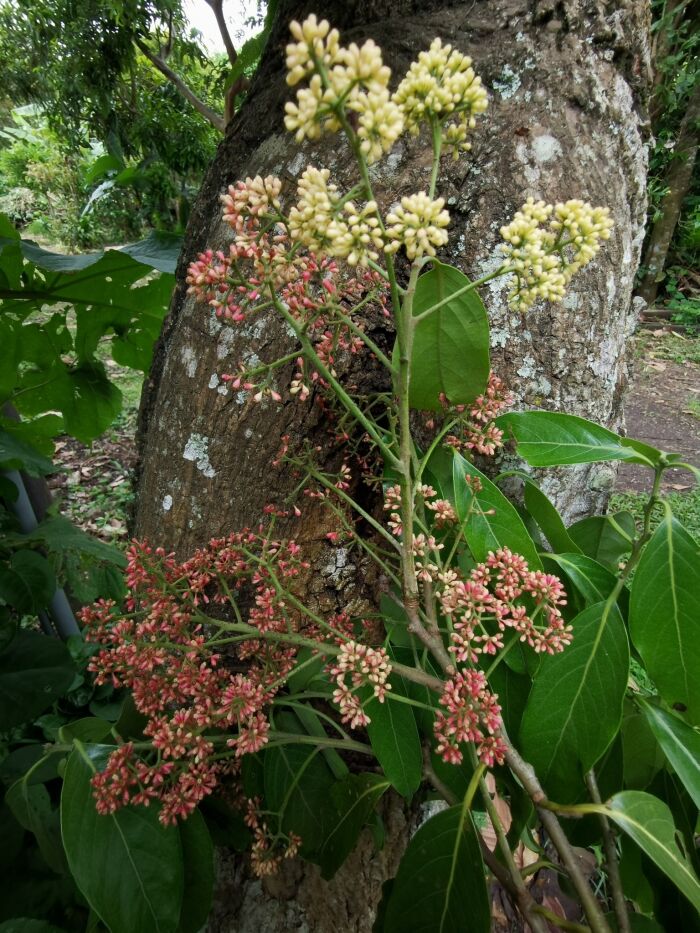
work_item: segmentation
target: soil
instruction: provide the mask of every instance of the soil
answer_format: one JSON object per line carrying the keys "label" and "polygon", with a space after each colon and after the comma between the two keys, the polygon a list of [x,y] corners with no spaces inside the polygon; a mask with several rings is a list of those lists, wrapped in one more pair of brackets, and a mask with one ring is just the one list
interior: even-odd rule
{"label": "soil", "polygon": [[[669,359],[669,339],[665,331],[657,331],[651,337],[637,338],[637,352],[625,406],[626,434],[665,451],[682,454],[684,460],[695,466],[700,466],[700,364],[690,359],[682,359],[682,337],[673,338],[679,348],[675,359]],[[648,468],[631,464],[622,464],[618,476],[616,492],[648,492],[650,485],[650,472]],[[692,474],[688,470],[674,469],[666,472],[663,489],[667,491],[688,491],[694,486]]]}

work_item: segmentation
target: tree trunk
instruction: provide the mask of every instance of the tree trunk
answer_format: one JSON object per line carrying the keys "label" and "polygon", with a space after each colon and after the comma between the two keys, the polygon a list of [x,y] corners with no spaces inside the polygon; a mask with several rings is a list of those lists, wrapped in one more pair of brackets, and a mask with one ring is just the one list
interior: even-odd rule
{"label": "tree trunk", "polygon": [[668,167],[665,179],[666,192],[659,207],[659,216],[652,228],[644,257],[645,274],[637,293],[650,306],[654,303],[663,274],[673,236],[681,213],[683,202],[690,188],[699,146],[698,137],[698,128],[700,121],[700,82],[692,94],[680,125],[672,159]]}
{"label": "tree trunk", "polygon": [[[609,206],[616,225],[613,236],[594,263],[576,278],[563,304],[538,306],[522,317],[507,307],[507,286],[494,283],[484,293],[492,325],[493,367],[517,392],[518,404],[572,412],[615,426],[621,424],[625,344],[632,327],[631,291],[643,236],[646,162],[639,103],[648,88],[648,4],[586,0],[472,0],[327,0],[322,4],[283,0],[261,67],[243,107],[229,127],[191,217],[172,307],[161,337],[141,409],[141,463],[135,534],[184,555],[208,538],[258,521],[265,503],[293,489],[295,478],[270,466],[286,433],[292,450],[307,438],[322,446],[329,463],[337,464],[339,449],[328,439],[326,414],[315,404],[255,405],[227,389],[220,377],[256,353],[267,360],[289,349],[289,334],[271,318],[237,328],[221,325],[186,296],[185,268],[199,250],[227,243],[217,196],[226,185],[245,175],[273,172],[292,184],[307,163],[328,166],[341,185],[352,179],[349,154],[337,135],[298,147],[282,128],[283,103],[291,95],[284,81],[283,53],[289,18],[301,19],[315,8],[339,28],[345,42],[375,38],[397,78],[436,34],[470,54],[490,94],[490,109],[473,135],[474,151],[448,166],[439,187],[452,215],[451,241],[444,257],[475,278],[494,267],[498,230],[530,194],[551,201],[578,197]],[[369,933],[382,882],[395,870],[411,816],[392,803],[384,817],[388,827],[386,848],[375,857],[368,837],[329,887],[321,884],[316,868],[292,864],[273,882],[248,881],[239,862],[225,862],[221,894],[209,928],[221,932],[309,930],[318,933]],[[377,586],[367,568],[325,551],[327,520],[307,506],[293,531],[318,569],[310,589],[322,609],[374,600]],[[427,188],[430,160],[426,139],[403,139],[376,169],[377,188],[383,208],[402,195]],[[614,473],[605,465],[547,477],[547,487],[569,518],[581,517],[605,496]],[[377,379],[367,366],[352,379]]]}

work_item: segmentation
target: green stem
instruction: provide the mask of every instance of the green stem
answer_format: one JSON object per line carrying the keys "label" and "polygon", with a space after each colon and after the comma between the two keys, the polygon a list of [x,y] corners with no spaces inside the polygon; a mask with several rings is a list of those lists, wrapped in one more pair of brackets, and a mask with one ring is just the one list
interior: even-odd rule
{"label": "green stem", "polygon": [[317,354],[313,346],[296,319],[278,298],[271,285],[272,294],[276,309],[290,326],[301,344],[307,357],[311,360],[316,368],[333,389],[336,396],[346,409],[366,431],[378,447],[390,466],[398,468],[399,462],[393,451],[386,443],[371,421],[366,416],[333,375]]}

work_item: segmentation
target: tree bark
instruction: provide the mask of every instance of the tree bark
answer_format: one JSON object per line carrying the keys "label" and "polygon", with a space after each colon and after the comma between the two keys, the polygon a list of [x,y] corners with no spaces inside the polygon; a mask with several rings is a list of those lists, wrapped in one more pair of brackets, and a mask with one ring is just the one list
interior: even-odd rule
{"label": "tree bark", "polygon": [[[235,328],[222,325],[186,296],[185,269],[199,250],[228,242],[217,198],[226,185],[247,174],[272,172],[287,180],[289,190],[307,163],[329,167],[340,185],[351,183],[350,155],[337,135],[298,147],[283,130],[283,105],[291,93],[283,81],[287,21],[316,10],[340,28],[344,42],[375,39],[397,79],[436,34],[470,54],[490,94],[490,108],[473,137],[473,152],[446,167],[439,187],[452,216],[451,243],[444,256],[474,278],[497,266],[498,230],[529,195],[551,201],[578,197],[609,206],[616,225],[613,236],[594,263],[578,276],[563,304],[537,306],[523,317],[507,308],[507,286],[495,282],[483,292],[492,326],[493,368],[516,391],[518,404],[576,413],[619,428],[626,374],[623,349],[634,322],[630,296],[644,232],[646,159],[642,113],[649,79],[647,2],[582,0],[327,0],[322,4],[283,0],[261,66],[243,106],[230,125],[199,196],[190,221],[171,310],[162,333],[142,403],[140,431],[140,478],[135,533],[184,555],[210,537],[259,521],[265,503],[292,490],[295,481],[288,471],[271,468],[283,434],[289,435],[292,450],[307,438],[321,446],[329,464],[336,465],[341,451],[329,438],[326,413],[316,404],[255,405],[227,389],[220,379],[242,359],[271,358],[289,350],[289,334],[272,318]],[[411,817],[395,804],[389,806],[387,846],[374,857],[369,838],[328,888],[321,885],[315,867],[292,864],[273,882],[246,881],[242,865],[227,861],[222,869],[222,893],[210,924],[212,932],[309,930],[313,933],[369,933],[382,882],[395,870]],[[374,602],[378,584],[361,560],[324,549],[329,520],[306,504],[293,532],[317,567],[310,586],[312,596],[323,609]],[[430,165],[428,143],[425,138],[402,140],[375,171],[379,199],[385,208],[400,196],[427,188]],[[545,484],[569,519],[580,517],[605,499],[614,473],[607,465],[549,474]],[[379,377],[367,364],[346,377],[371,383]],[[370,322],[374,339],[390,341],[379,320]]]}
{"label": "tree bark", "polygon": [[663,274],[674,232],[681,214],[683,202],[690,188],[699,146],[698,129],[700,122],[700,83],[695,87],[680,125],[672,159],[668,167],[665,179],[666,192],[659,207],[659,216],[652,228],[644,257],[645,273],[637,294],[650,306],[654,303]]}

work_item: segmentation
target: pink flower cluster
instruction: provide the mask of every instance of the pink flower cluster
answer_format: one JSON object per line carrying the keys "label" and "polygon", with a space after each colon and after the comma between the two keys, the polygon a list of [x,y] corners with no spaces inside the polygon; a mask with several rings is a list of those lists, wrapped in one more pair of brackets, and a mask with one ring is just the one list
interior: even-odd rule
{"label": "pink flower cluster", "polygon": [[504,634],[509,628],[517,633],[520,641],[526,643],[537,652],[553,654],[561,651],[572,641],[571,626],[565,623],[559,607],[566,605],[566,594],[559,577],[531,570],[523,557],[503,548],[494,553],[490,552],[486,562],[478,564],[466,579],[457,571],[451,570],[442,574],[442,586],[438,594],[442,611],[453,623],[452,644],[449,649],[460,663],[475,663],[481,654],[493,655],[504,647]]}
{"label": "pink flower cluster", "polygon": [[384,701],[387,691],[391,689],[388,679],[391,671],[391,663],[384,648],[373,648],[367,645],[350,640],[342,643],[340,651],[329,669],[330,676],[335,679],[337,685],[333,695],[333,701],[339,706],[342,721],[350,724],[351,728],[365,727],[371,721],[363,709],[361,700],[356,691],[367,685],[372,687],[374,696],[380,703]]}
{"label": "pink flower cluster", "polygon": [[452,406],[450,410],[459,413],[464,413],[465,417],[460,424],[459,431],[446,436],[446,443],[459,450],[472,451],[491,457],[503,442],[503,432],[492,423],[499,413],[512,402],[512,395],[507,391],[503,382],[492,372],[489,376],[489,380],[485,393],[479,397],[469,406],[460,405]]}
{"label": "pink flower cluster", "polygon": [[[280,180],[258,176],[230,186],[222,198],[224,219],[232,228],[234,238],[227,251],[206,249],[189,265],[187,277],[188,292],[214,309],[216,315],[233,322],[241,322],[264,310],[276,299],[301,323],[319,358],[332,371],[340,353],[357,354],[365,345],[356,330],[363,330],[363,320],[353,321],[354,330],[346,323],[356,304],[372,299],[386,315],[387,289],[385,281],[377,272],[367,269],[358,270],[351,275],[340,271],[337,261],[329,257],[319,258],[312,252],[292,243],[283,217],[279,212]],[[235,388],[253,392],[255,402],[267,398],[280,403],[283,394],[270,382],[274,364],[258,366],[254,372],[244,368],[224,378]],[[302,401],[309,397],[311,383],[324,384],[319,372],[305,373],[305,367],[298,364],[290,385],[290,394]]]}
{"label": "pink flower cluster", "polygon": [[298,852],[302,841],[300,837],[292,832],[287,835],[280,832],[276,833],[271,832],[266,821],[262,816],[259,810],[260,800],[255,799],[247,801],[245,823],[252,831],[254,840],[251,849],[251,866],[255,876],[262,877],[274,874],[278,871],[283,859],[293,858]]}
{"label": "pink flower cluster", "polygon": [[[99,683],[108,682],[131,689],[136,708],[149,719],[143,733],[150,738],[150,748],[141,755],[132,743],[117,746],[104,771],[93,778],[98,813],[110,813],[129,802],[147,804],[153,799],[161,803],[160,818],[165,825],[187,816],[216,785],[228,759],[259,751],[267,742],[269,727],[265,709],[295,662],[296,648],[253,637],[240,641],[223,656],[217,649],[215,630],[199,607],[209,604],[239,615],[238,599],[248,607],[247,621],[258,633],[295,631],[301,622],[278,594],[275,580],[287,584],[306,567],[294,542],[275,542],[258,533],[248,531],[213,541],[184,563],[176,561],[174,556],[135,542],[128,551],[126,613],[122,615],[111,601],[101,601],[81,613],[88,639],[102,646],[89,665]],[[245,662],[245,673],[235,672],[229,667]]]}
{"label": "pink flower cluster", "polygon": [[437,741],[436,752],[448,763],[456,765],[461,763],[463,754],[459,746],[464,743],[474,743],[479,759],[489,767],[503,763],[505,755],[505,744],[498,734],[502,724],[500,707],[496,696],[490,692],[485,675],[481,670],[465,669],[446,682],[440,701],[447,711],[437,713],[434,725],[434,731]]}

